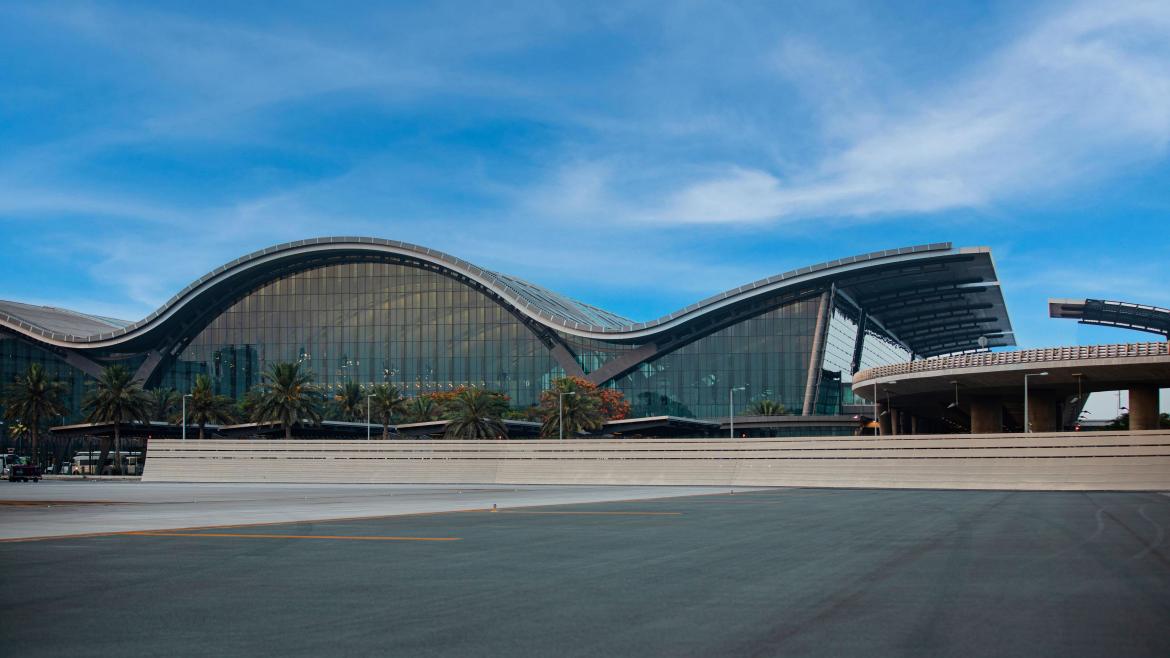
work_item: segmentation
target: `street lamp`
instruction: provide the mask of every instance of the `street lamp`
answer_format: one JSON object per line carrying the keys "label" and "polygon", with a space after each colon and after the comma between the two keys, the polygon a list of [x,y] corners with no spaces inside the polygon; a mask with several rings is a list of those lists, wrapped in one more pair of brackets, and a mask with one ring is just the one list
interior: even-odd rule
{"label": "street lamp", "polygon": [[1078,391],[1077,395],[1070,400],[1068,404],[1074,404],[1078,402],[1082,399],[1083,395],[1082,386],[1082,381],[1083,373],[1072,373],[1071,377],[1072,376],[1077,379],[1078,387]]}
{"label": "street lamp", "polygon": [[367,441],[371,440],[371,398],[374,397],[374,394],[369,394],[365,397],[367,397]]}
{"label": "street lamp", "polygon": [[1025,434],[1031,433],[1031,426],[1029,412],[1028,379],[1029,377],[1038,376],[1046,376],[1050,373],[1046,371],[1038,373],[1026,373],[1024,376],[1024,420]]}
{"label": "street lamp", "polygon": [[564,437],[563,416],[563,400],[566,395],[576,395],[575,391],[559,392],[558,422],[559,430],[559,440],[563,441]]}
{"label": "street lamp", "polygon": [[738,390],[741,391],[746,390],[746,386],[739,387],[734,387],[729,390],[729,436],[733,439],[735,438],[734,431],[734,392]]}
{"label": "street lamp", "polygon": [[182,440],[186,441],[187,429],[187,423],[186,404],[187,398],[191,398],[194,396],[190,393],[182,395]]}

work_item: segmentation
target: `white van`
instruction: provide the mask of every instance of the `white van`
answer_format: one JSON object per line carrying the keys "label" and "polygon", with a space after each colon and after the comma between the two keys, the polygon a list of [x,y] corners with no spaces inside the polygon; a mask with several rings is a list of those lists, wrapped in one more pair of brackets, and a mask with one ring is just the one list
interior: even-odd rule
{"label": "white van", "polygon": [[[72,462],[70,473],[76,475],[111,474],[113,470],[114,460],[114,452],[110,450],[102,468],[98,470],[97,465],[100,458],[100,451],[77,452]],[[144,462],[141,452],[135,451],[123,451],[121,455],[124,475],[141,475]]]}

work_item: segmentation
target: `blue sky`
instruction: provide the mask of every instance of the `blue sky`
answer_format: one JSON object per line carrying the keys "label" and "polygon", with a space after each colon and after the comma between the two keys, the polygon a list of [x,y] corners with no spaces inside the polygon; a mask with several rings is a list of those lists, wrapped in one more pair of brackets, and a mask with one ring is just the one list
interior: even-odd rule
{"label": "blue sky", "polygon": [[315,3],[7,3],[0,1],[0,298],[58,305],[130,319],[141,318],[194,278],[239,255],[277,242],[321,235],[370,235],[426,244],[644,321],[713,293],[801,265],[874,250],[937,241],[993,247],[1020,345],[1130,341],[1142,335],[1047,319],[1047,297],[1106,297],[1170,306],[1170,5],[1165,2],[729,3],[433,2],[416,5]]}

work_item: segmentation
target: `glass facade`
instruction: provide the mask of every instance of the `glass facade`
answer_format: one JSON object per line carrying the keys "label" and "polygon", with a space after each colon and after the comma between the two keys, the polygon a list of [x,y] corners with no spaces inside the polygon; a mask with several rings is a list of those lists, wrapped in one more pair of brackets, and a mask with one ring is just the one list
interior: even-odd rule
{"label": "glass facade", "polygon": [[507,393],[516,407],[536,404],[542,391],[564,373],[541,341],[511,313],[480,292],[443,275],[404,265],[381,263],[337,264],[291,275],[267,284],[235,303],[198,334],[161,374],[160,384],[187,391],[197,373],[211,376],[216,392],[238,398],[258,382],[270,363],[296,360],[308,367],[325,390],[332,390],[351,380],[364,385],[386,382],[398,386],[406,395],[449,390],[465,384],[485,386]]}
{"label": "glass facade", "polygon": [[[210,376],[215,392],[241,400],[273,362],[300,361],[329,395],[349,381],[364,385],[392,383],[409,396],[475,385],[503,391],[517,409],[538,403],[541,393],[565,372],[541,337],[488,294],[432,269],[404,263],[362,262],[332,264],[284,275],[245,293],[191,338],[175,356],[165,359],[146,384],[189,391],[197,374]],[[786,406],[789,414],[802,413],[821,295],[810,289],[808,297],[782,305],[706,335],[671,352],[654,357],[621,376],[601,385],[620,391],[631,405],[631,416],[727,417],[729,389],[744,387],[735,394],[736,414],[748,414],[755,404],[766,400]],[[842,406],[855,403],[851,385],[859,333],[863,337],[859,368],[911,360],[911,352],[874,322],[863,322],[864,313],[845,295],[836,295],[825,332],[814,414],[840,415]],[[35,361],[44,364],[50,375],[67,382],[71,414],[66,420],[78,421],[87,378],[52,353],[26,341],[0,337],[0,377],[5,384]],[[588,375],[641,345],[575,336],[563,330],[554,332]],[[559,296],[559,307],[572,306],[583,319],[620,326],[627,320]],[[143,362],[144,354],[98,354],[88,355],[103,364],[116,357],[132,369]],[[508,278],[509,286],[522,288],[534,299],[539,288]],[[808,428],[773,430],[813,434]],[[158,345],[154,348],[169,354],[173,345]]]}
{"label": "glass facade", "polygon": [[[65,423],[82,421],[80,409],[90,378],[85,374],[69,365],[57,355],[33,345],[26,341],[12,337],[0,336],[0,388],[5,388],[13,382],[17,376],[25,374],[30,366],[35,363],[42,366],[48,378],[58,380],[66,384],[66,405],[69,412],[64,418]],[[61,419],[53,419],[53,424],[61,424]]]}
{"label": "glass facade", "polygon": [[632,408],[632,416],[670,415],[699,418],[728,416],[729,389],[744,386],[745,390],[736,392],[736,413],[744,413],[755,402],[769,400],[783,404],[791,413],[801,413],[813,336],[819,299],[814,298],[789,304],[713,333],[670,353],[643,364],[636,370],[614,382],[613,387],[622,392]]}
{"label": "glass facade", "polygon": [[867,322],[859,370],[862,370],[887,364],[907,362],[913,359],[914,354],[895,338],[872,322]]}

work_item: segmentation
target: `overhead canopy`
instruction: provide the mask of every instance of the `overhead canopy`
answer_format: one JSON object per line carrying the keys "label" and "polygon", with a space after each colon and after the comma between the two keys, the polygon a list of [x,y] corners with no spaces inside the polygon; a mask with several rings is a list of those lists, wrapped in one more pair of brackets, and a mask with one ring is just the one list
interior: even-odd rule
{"label": "overhead canopy", "polygon": [[1146,305],[1117,301],[1090,299],[1049,299],[1050,317],[1078,320],[1081,324],[1089,324],[1127,328],[1161,335],[1170,338],[1170,309]]}
{"label": "overhead canopy", "polygon": [[1015,345],[1014,335],[990,251],[982,248],[948,250],[934,258],[912,260],[856,272],[836,279],[836,287],[856,303],[874,320],[899,339],[918,356],[929,356],[971,350],[979,348]]}
{"label": "overhead canopy", "polygon": [[607,421],[602,428],[602,432],[606,434],[635,434],[643,436],[673,437],[690,435],[695,436],[702,436],[708,433],[717,432],[720,428],[720,423],[714,422],[664,415],[660,416],[642,417]]}

